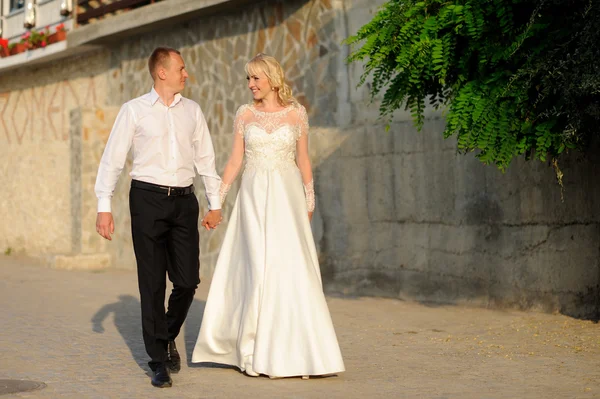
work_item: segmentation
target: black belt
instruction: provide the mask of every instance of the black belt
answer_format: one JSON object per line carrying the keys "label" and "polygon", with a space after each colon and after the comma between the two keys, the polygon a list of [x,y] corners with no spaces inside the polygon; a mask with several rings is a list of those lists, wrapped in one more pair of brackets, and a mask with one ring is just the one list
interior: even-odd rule
{"label": "black belt", "polygon": [[157,192],[165,194],[168,196],[177,196],[188,195],[194,192],[193,184],[187,187],[175,187],[163,186],[136,180],[132,180],[131,187],[137,188],[145,190]]}

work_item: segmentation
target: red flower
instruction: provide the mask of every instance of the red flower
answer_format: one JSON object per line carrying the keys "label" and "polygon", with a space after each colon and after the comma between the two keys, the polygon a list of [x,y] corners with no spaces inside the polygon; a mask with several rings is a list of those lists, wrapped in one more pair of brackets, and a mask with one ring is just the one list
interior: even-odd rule
{"label": "red flower", "polygon": [[0,38],[0,47],[7,48],[8,48],[8,40],[6,39]]}
{"label": "red flower", "polygon": [[45,40],[42,40],[41,43],[41,47],[46,47],[47,44]]}
{"label": "red flower", "polygon": [[56,32],[64,31],[65,30],[65,26],[64,23],[60,23],[62,24],[57,25],[55,29],[56,29]]}

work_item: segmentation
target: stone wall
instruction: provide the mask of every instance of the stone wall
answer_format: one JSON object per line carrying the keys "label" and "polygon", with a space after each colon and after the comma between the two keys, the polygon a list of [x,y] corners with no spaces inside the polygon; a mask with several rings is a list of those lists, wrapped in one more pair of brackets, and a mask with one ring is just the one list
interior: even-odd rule
{"label": "stone wall", "polygon": [[[365,88],[355,89],[362,70],[360,65],[345,65],[347,50],[340,42],[371,18],[377,3],[361,0],[271,0],[244,7],[128,39],[99,52],[36,69],[22,70],[15,76],[0,76],[0,155],[3,160],[0,181],[10,195],[2,196],[0,247],[46,257],[57,267],[106,267],[135,268],[131,246],[127,200],[129,178],[124,172],[114,197],[118,239],[108,243],[95,234],[95,201],[93,190],[97,165],[117,110],[123,102],[149,91],[151,83],[146,67],[146,58],[155,46],[167,45],[181,49],[190,75],[184,95],[198,102],[206,114],[217,153],[218,171],[223,169],[230,149],[232,120],[238,106],[250,100],[243,69],[246,60],[261,51],[280,58],[299,100],[308,108],[311,125],[311,148],[318,201],[313,225],[326,289],[331,292],[389,296],[413,300],[531,308],[589,316],[599,311],[600,251],[598,159],[571,157],[561,165],[565,174],[565,199],[563,203],[552,169],[545,165],[517,160],[505,174],[481,164],[470,155],[457,155],[453,139],[442,140],[443,119],[431,111],[423,131],[417,134],[406,112],[398,112],[388,133],[378,118],[377,102],[371,105]],[[201,261],[203,277],[211,275],[225,228],[209,233],[201,231]],[[207,209],[199,179],[196,183],[202,209]],[[230,195],[224,211],[229,211],[235,195]]]}
{"label": "stone wall", "polygon": [[39,69],[24,69],[0,76],[0,148],[1,168],[0,183],[5,189],[0,209],[2,221],[0,225],[0,248],[6,252],[16,251],[36,255],[69,254],[73,252],[71,186],[71,163],[70,110],[83,104],[91,106],[103,103],[106,96],[104,81],[105,54],[100,53],[77,61],[45,66]]}
{"label": "stone wall", "polygon": [[[355,294],[386,295],[427,302],[471,303],[484,306],[529,308],[563,312],[577,316],[600,317],[600,185],[597,178],[600,172],[600,159],[596,148],[583,156],[576,153],[561,162],[564,175],[564,203],[552,167],[541,163],[516,160],[504,175],[492,166],[486,167],[474,158],[473,154],[457,155],[455,139],[442,139],[444,123],[440,115],[431,112],[422,132],[415,132],[407,112],[398,112],[388,133],[376,119],[377,102],[368,107],[366,89],[353,90],[362,72],[361,65],[350,65],[348,72],[353,123],[346,131],[348,138],[319,169],[320,207],[325,225],[321,248],[332,289]],[[368,0],[344,1],[347,33],[352,34],[372,17],[377,6]],[[333,180],[335,172],[340,170],[354,172]]]}

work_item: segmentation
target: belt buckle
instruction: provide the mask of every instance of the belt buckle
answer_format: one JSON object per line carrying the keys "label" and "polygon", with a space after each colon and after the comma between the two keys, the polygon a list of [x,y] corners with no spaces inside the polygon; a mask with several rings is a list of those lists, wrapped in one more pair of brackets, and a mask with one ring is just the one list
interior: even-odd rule
{"label": "belt buckle", "polygon": [[171,187],[168,187],[168,196],[170,196],[171,192]]}

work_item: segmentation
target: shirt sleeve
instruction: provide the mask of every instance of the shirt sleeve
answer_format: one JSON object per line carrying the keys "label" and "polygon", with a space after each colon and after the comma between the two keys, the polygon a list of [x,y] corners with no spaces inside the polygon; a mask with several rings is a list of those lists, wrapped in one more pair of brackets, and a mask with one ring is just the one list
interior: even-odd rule
{"label": "shirt sleeve", "polygon": [[118,179],[126,161],[127,155],[131,147],[135,130],[135,119],[132,110],[128,104],[124,104],[119,111],[103,153],[100,163],[95,185],[95,192],[98,199],[98,212],[111,212],[111,201]]}
{"label": "shirt sleeve", "polygon": [[194,162],[197,172],[202,178],[203,183],[205,187],[206,196],[210,210],[217,210],[221,209],[221,204],[219,190],[221,183],[221,179],[216,171],[215,156],[214,148],[212,142],[207,124],[204,116],[199,106],[196,111],[197,125],[194,134],[193,144],[194,146]]}

